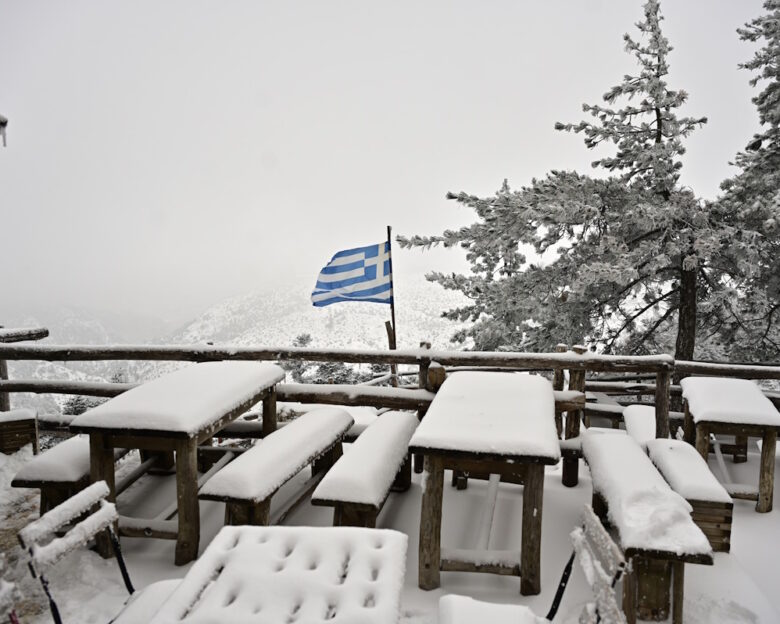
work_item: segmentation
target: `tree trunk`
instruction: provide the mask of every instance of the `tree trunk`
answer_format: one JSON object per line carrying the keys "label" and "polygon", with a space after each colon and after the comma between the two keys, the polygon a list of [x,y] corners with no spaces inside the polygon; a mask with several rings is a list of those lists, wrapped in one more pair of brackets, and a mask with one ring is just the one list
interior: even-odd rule
{"label": "tree trunk", "polygon": [[694,353],[697,310],[697,271],[695,267],[692,271],[683,269],[681,273],[678,330],[676,344],[675,359],[682,360],[692,360]]}

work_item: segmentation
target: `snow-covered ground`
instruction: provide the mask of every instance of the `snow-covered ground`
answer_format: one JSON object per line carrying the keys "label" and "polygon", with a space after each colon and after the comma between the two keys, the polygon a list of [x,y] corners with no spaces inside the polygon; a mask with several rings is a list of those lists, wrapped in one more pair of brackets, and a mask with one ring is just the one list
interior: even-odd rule
{"label": "snow-covered ground", "polygon": [[[411,489],[404,494],[391,494],[379,518],[378,526],[402,531],[409,535],[406,580],[403,594],[401,621],[407,624],[434,624],[439,597],[447,593],[466,594],[482,600],[528,605],[541,615],[547,613],[563,567],[571,551],[568,535],[578,520],[581,506],[590,500],[591,485],[587,466],[581,465],[579,486],[569,489],[560,484],[560,465],[548,468],[545,483],[542,554],[542,594],[534,597],[520,596],[518,578],[466,573],[441,573],[442,588],[428,592],[417,589],[417,551],[421,494],[420,475],[415,475]],[[768,624],[780,623],[780,599],[775,572],[780,556],[780,486],[775,482],[775,510],[766,514],[755,513],[753,502],[735,501],[731,554],[715,553],[715,566],[687,565],[685,576],[685,622],[698,624],[746,622]],[[65,622],[107,622],[127,597],[116,565],[86,550],[75,553],[59,564],[49,581],[60,604]],[[0,456],[0,537],[3,551],[10,555],[11,569],[24,594],[24,620],[35,623],[50,621],[43,595],[18,558],[12,531],[36,514],[35,499],[24,490],[10,490],[9,480],[31,452],[27,448],[12,456]],[[472,479],[464,492],[445,485],[442,543],[446,547],[471,547],[475,541],[488,484]],[[138,588],[158,580],[183,576],[190,566],[174,567],[174,543],[170,541],[123,538],[123,547],[134,583]],[[145,476],[124,493],[118,505],[122,514],[153,516],[176,496],[173,477]],[[520,548],[521,486],[501,483],[490,548]],[[590,590],[577,566],[555,622],[574,624]],[[202,502],[201,553],[223,524],[223,504]],[[329,526],[332,519],[332,509],[305,504],[292,515],[287,524]],[[757,482],[759,452],[753,441],[747,464],[727,464],[734,481],[746,483]],[[309,474],[307,468],[274,497],[274,506],[283,505]],[[139,460],[134,452],[123,461],[120,470],[130,470]],[[714,460],[710,466],[719,475]]]}

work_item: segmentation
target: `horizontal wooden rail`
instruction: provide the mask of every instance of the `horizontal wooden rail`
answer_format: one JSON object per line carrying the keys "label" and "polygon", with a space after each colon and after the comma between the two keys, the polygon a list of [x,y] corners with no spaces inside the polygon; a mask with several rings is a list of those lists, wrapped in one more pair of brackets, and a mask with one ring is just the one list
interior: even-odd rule
{"label": "horizontal wooden rail", "polygon": [[780,366],[770,365],[757,365],[685,361],[679,360],[675,362],[675,371],[681,375],[721,376],[726,377],[734,377],[748,379],[780,379]]}
{"label": "horizontal wooden rail", "polygon": [[45,328],[19,328],[9,329],[0,327],[0,343],[13,343],[22,341],[39,340],[49,336],[49,330]]}
{"label": "horizontal wooden rail", "polygon": [[14,360],[71,361],[130,360],[187,361],[198,362],[224,360],[280,360],[335,361],[350,363],[418,364],[434,361],[446,366],[468,366],[543,369],[567,369],[620,372],[653,372],[670,371],[675,361],[669,356],[615,356],[590,353],[579,354],[571,352],[557,353],[438,351],[426,349],[383,350],[317,349],[292,347],[274,348],[196,346],[142,346],[126,345],[104,346],[62,345],[0,345],[0,359]]}
{"label": "horizontal wooden rail", "polygon": [[[317,403],[332,405],[367,406],[383,408],[416,410],[427,408],[435,395],[427,390],[342,384],[308,384],[282,383],[277,385],[277,400],[286,402]],[[76,381],[14,380],[0,380],[0,392],[18,392],[68,394],[105,397],[114,397],[138,385],[131,383]],[[561,411],[576,410],[584,408],[585,399],[583,394],[575,391],[554,391],[556,410]]]}

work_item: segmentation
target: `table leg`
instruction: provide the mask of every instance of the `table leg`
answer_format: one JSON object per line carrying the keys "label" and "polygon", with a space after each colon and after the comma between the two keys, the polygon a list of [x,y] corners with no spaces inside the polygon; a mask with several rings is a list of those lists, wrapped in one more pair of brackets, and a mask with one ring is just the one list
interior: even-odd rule
{"label": "table leg", "polygon": [[418,584],[421,589],[429,590],[438,588],[440,584],[441,546],[441,531],[443,488],[444,471],[442,458],[433,456],[425,456],[424,463],[424,486],[422,498],[419,544],[419,561]]}
{"label": "table leg", "polygon": [[[98,433],[91,433],[90,438],[90,478],[92,482],[105,481],[109,489],[108,501],[114,502],[116,498],[115,483],[114,449],[110,445],[109,437]],[[101,531],[96,537],[97,550],[101,557],[108,558],[114,556],[110,541],[105,532]]]}
{"label": "table leg", "polygon": [[520,571],[521,581],[520,594],[525,595],[538,595],[541,590],[540,572],[541,550],[542,511],[544,476],[544,464],[527,464],[525,468],[525,481],[523,494],[521,553],[521,562]]}
{"label": "table leg", "polygon": [[761,512],[768,512],[772,510],[773,504],[774,473],[775,465],[775,455],[777,435],[777,430],[769,427],[764,432],[761,452],[758,501],[756,507],[756,511]]}
{"label": "table leg", "polygon": [[268,390],[268,392],[263,399],[262,418],[262,434],[264,438],[274,432],[277,428],[277,397],[275,386]]}
{"label": "table leg", "polygon": [[178,534],[175,555],[175,565],[184,565],[197,558],[199,543],[199,508],[197,488],[197,438],[192,438],[177,441],[176,448],[176,472],[178,516]]}
{"label": "table leg", "polygon": [[673,569],[673,587],[672,620],[673,624],[683,624],[684,583],[684,563],[680,561],[676,561],[672,563]]}

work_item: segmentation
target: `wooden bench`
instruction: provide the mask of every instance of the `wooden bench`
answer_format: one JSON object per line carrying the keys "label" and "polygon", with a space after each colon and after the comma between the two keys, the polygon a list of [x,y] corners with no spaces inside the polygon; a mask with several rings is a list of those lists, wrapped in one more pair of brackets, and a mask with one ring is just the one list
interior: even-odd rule
{"label": "wooden bench", "polygon": [[[40,489],[40,515],[44,514],[89,485],[90,479],[90,447],[88,435],[77,435],[62,442],[33,458],[18,471],[11,483],[12,487]],[[128,453],[127,449],[118,449],[113,450],[115,462]]]}
{"label": "wooden bench", "polygon": [[35,411],[30,409],[15,409],[13,410],[0,412],[0,452],[6,454],[14,453],[27,444],[33,444],[33,453],[38,454],[38,435],[37,420]]}
{"label": "wooden bench", "polygon": [[[663,620],[669,616],[670,602],[673,611],[672,619],[675,624],[682,623],[684,584],[684,563],[693,563],[709,565],[713,563],[712,549],[706,536],[691,518],[691,507],[684,498],[672,490],[640,446],[629,436],[585,434],[582,445],[583,455],[590,468],[593,487],[593,509],[600,518],[616,528],[625,557],[633,562],[624,584],[623,607],[629,622],[634,622],[638,614],[640,619]],[[673,601],[669,594],[673,578]]]}
{"label": "wooden bench", "polygon": [[681,440],[661,439],[654,439],[647,442],[647,451],[650,459],[674,491],[684,497],[693,509],[691,517],[707,537],[714,551],[729,553],[733,511],[733,500],[724,487],[711,472],[707,464],[691,445]]}
{"label": "wooden bench", "polygon": [[335,464],[319,484],[312,497],[312,504],[334,507],[334,526],[359,526],[373,528],[376,524],[376,519],[394,484],[399,489],[408,489],[411,477],[411,466],[407,445],[419,422],[415,413],[391,411],[385,413],[363,431],[346,453]]}
{"label": "wooden bench", "polygon": [[341,440],[353,423],[352,417],[344,410],[337,408],[323,408],[306,413],[284,427],[265,437],[254,446],[214,475],[200,490],[199,499],[226,502],[225,524],[233,525],[246,524],[268,525],[270,520],[270,504],[273,494],[307,465],[322,459],[314,468],[324,471],[337,460],[341,453]]}
{"label": "wooden bench", "polygon": [[[689,377],[681,380],[685,413],[685,440],[694,444],[706,462],[709,454],[710,434],[735,435],[735,455],[738,459],[744,452],[738,447],[745,447],[749,436],[762,437],[758,490],[738,497],[756,500],[756,512],[771,512],[773,502],[775,455],[777,432],[780,427],[780,413],[755,383],[742,379]],[[746,447],[743,455],[746,460]]]}

